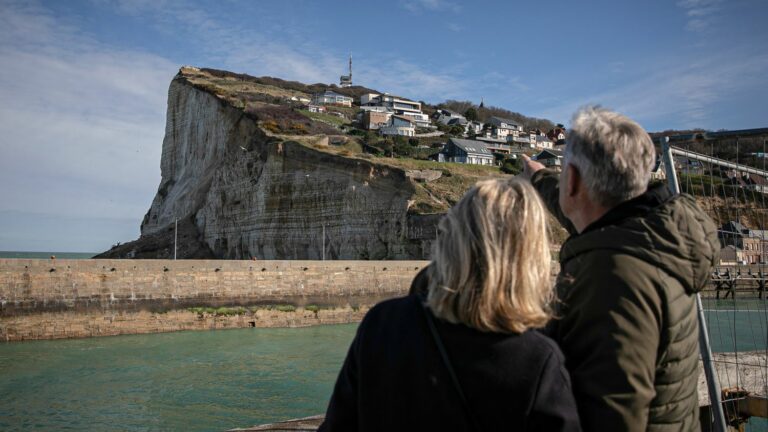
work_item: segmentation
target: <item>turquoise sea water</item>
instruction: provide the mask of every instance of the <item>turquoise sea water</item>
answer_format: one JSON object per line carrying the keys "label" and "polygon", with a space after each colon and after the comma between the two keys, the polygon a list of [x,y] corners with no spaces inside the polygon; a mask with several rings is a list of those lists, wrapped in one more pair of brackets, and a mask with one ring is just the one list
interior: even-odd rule
{"label": "turquoise sea water", "polygon": [[250,329],[123,336],[74,340],[42,341],[0,344],[0,431],[28,430],[216,431],[323,413],[342,362],[356,329],[356,325],[334,325],[292,329]]}
{"label": "turquoise sea water", "polygon": [[90,259],[98,253],[62,252],[29,252],[7,251],[0,251],[0,258],[36,259],[47,259],[54,255],[58,259]]}
{"label": "turquoise sea water", "polygon": [[[203,332],[185,332],[72,340],[42,341],[0,344],[0,431],[33,430],[218,431],[323,413],[342,362],[357,326],[351,324],[291,329],[245,329]],[[718,340],[726,340],[733,330],[727,318],[733,314],[722,313],[719,319],[721,333],[711,333],[714,349],[718,351]],[[768,431],[768,421],[754,418],[747,431]],[[741,335],[750,350],[754,349],[751,329]],[[765,333],[759,349],[766,349]]]}

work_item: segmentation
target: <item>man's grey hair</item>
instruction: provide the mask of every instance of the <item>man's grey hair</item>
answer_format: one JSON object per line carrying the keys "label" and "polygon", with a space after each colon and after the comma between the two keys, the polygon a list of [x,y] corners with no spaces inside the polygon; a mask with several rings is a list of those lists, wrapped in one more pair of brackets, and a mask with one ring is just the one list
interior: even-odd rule
{"label": "man's grey hair", "polygon": [[625,116],[598,106],[586,106],[573,115],[571,129],[568,134],[563,166],[569,163],[578,169],[591,198],[603,206],[611,207],[640,195],[646,191],[652,168],[656,158],[655,150],[650,137],[640,125]]}

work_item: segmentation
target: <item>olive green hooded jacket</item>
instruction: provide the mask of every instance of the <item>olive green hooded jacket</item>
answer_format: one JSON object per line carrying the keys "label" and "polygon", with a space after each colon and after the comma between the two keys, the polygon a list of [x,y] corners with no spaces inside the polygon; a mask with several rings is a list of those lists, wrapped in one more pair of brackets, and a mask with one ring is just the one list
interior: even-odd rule
{"label": "olive green hooded jacket", "polygon": [[[665,187],[648,190],[643,196],[620,204],[579,234],[572,234],[560,251],[561,270],[556,285],[559,301],[555,309],[557,315],[546,331],[560,346],[566,357],[566,366],[570,373],[581,419],[584,430],[627,431],[691,431],[699,429],[697,381],[698,377],[698,328],[695,294],[705,286],[720,249],[715,225],[689,195],[671,196]],[[543,169],[533,176],[532,182],[552,212],[572,230],[557,204],[557,174]]]}

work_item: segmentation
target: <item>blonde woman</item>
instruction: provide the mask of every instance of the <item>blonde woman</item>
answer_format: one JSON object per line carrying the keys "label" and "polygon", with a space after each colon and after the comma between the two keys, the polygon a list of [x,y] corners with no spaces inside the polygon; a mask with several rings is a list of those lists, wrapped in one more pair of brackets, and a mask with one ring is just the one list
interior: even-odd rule
{"label": "blonde woman", "polygon": [[580,431],[575,402],[561,352],[552,341],[535,330],[544,326],[550,318],[549,304],[551,300],[550,257],[544,207],[530,184],[516,179],[479,181],[440,222],[438,238],[433,249],[433,260],[427,270],[415,279],[411,295],[383,302],[371,309],[360,325],[337,381],[321,431],[401,431],[405,430],[476,431],[511,430]]}

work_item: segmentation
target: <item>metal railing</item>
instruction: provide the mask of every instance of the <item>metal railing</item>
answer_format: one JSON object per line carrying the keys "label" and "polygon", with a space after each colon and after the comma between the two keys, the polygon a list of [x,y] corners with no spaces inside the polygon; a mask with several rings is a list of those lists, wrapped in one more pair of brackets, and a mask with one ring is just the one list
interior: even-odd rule
{"label": "metal railing", "polygon": [[[721,134],[697,134],[684,139],[677,137],[671,141],[678,145],[671,147],[669,137],[660,138],[667,182],[672,193],[689,193],[718,225],[724,259],[712,273],[710,285],[698,295],[697,302],[700,321],[700,349],[710,402],[713,430],[725,431],[728,426],[737,427],[744,424],[750,416],[768,417],[768,299],[765,293],[768,282],[768,224],[765,188],[754,186],[767,184],[766,160],[740,153],[738,136]],[[765,153],[766,142],[750,140],[751,155]],[[688,167],[689,161],[697,161],[697,171],[677,169],[679,165]],[[753,150],[761,145],[763,151],[758,153]]]}

